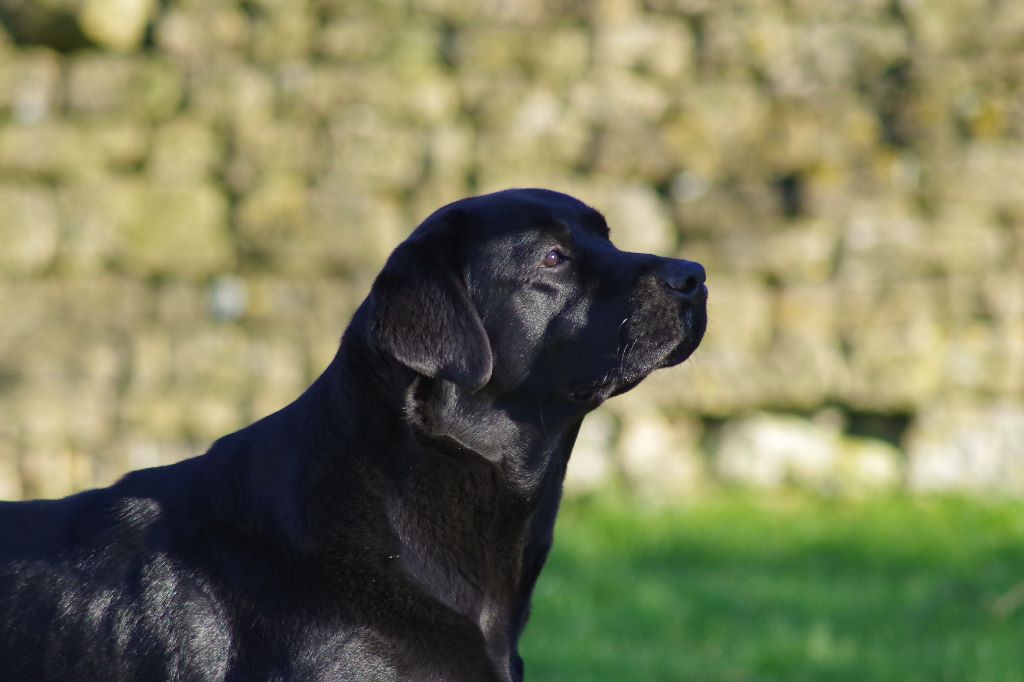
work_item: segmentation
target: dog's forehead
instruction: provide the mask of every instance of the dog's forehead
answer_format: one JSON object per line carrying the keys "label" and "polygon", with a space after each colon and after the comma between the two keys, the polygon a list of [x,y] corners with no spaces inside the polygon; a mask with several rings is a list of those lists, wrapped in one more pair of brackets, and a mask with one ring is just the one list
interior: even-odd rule
{"label": "dog's forehead", "polygon": [[496,235],[546,233],[556,236],[577,229],[583,229],[607,238],[609,227],[600,213],[578,199],[555,191],[539,189],[515,189],[466,199],[450,206],[466,215],[471,229],[488,231]]}

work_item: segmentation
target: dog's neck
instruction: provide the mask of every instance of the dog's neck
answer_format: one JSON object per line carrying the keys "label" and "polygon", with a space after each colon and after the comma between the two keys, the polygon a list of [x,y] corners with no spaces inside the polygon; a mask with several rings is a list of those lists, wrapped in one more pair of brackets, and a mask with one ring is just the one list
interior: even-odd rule
{"label": "dog's neck", "polygon": [[[521,421],[514,402],[499,407],[488,393],[468,393],[449,383],[414,379],[406,393],[407,426],[415,435],[421,448],[410,477],[413,494],[402,490],[394,527],[403,544],[402,566],[424,590],[478,624],[493,659],[506,668],[516,656],[516,643],[524,625],[532,589],[549,550],[566,466],[579,425],[551,415],[545,424],[536,405],[523,409],[535,419]],[[440,509],[444,518],[429,518]]]}
{"label": "dog's neck", "polygon": [[415,586],[478,625],[496,662],[515,657],[516,642],[525,622],[531,592],[549,550],[567,462],[581,421],[581,415],[559,411],[513,397],[467,392],[447,382],[427,379],[372,356],[365,347],[349,339],[343,345],[326,377],[330,382],[324,395],[346,390],[348,385],[366,385],[367,375],[375,375],[374,390],[393,391],[374,400],[336,402],[374,406],[375,414],[351,415],[339,424],[360,431],[340,438],[349,443],[375,443],[386,438],[375,452],[345,453],[350,465],[370,463],[388,470],[378,480],[396,482],[392,488],[375,488],[395,541],[394,564]]}

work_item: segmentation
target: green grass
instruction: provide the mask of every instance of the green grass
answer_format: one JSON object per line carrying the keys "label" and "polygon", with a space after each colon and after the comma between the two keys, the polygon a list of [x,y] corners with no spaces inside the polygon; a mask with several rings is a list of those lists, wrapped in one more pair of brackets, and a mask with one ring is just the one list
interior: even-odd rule
{"label": "green grass", "polygon": [[759,501],[740,498],[706,501],[689,508],[660,512],[642,511],[611,499],[567,503],[559,519],[555,549],[534,593],[534,612],[521,645],[530,682],[814,680],[1024,682],[1024,504],[984,504],[953,499],[893,500],[865,503],[832,503],[786,499]]}

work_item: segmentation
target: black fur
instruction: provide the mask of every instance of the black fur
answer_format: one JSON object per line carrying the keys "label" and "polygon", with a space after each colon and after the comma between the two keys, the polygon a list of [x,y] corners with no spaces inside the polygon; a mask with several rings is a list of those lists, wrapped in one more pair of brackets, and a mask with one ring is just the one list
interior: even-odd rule
{"label": "black fur", "polygon": [[[332,364],[301,397],[284,409],[216,442],[206,454],[176,464],[130,473],[113,486],[58,500],[0,504],[0,677],[4,680],[460,680],[476,682],[521,680],[524,671],[516,646],[527,620],[530,596],[549,550],[567,461],[583,416],[600,402],[637,384],[652,370],[681,362],[697,347],[706,326],[704,270],[694,263],[619,251],[609,242],[603,217],[572,197],[544,190],[513,190],[456,202],[430,216],[392,255],[347,329]],[[567,259],[548,268],[542,261],[555,248]]]}

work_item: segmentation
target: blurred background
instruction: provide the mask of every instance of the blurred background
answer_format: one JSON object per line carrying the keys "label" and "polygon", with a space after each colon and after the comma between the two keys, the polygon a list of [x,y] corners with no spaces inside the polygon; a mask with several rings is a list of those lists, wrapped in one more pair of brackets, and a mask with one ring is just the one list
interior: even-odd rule
{"label": "blurred background", "polygon": [[[0,0],[0,498],[52,496],[111,482],[128,469],[175,461],[292,400],[328,364],[343,328],[390,249],[434,208],[460,197],[512,186],[544,186],[572,193],[606,213],[620,247],[700,260],[709,270],[711,323],[704,344],[694,357],[589,416],[569,470],[566,545],[541,583],[533,658],[543,679],[1024,679],[1024,510],[1015,499],[1024,496],[1024,3],[1008,0],[751,0],[9,0]],[[736,649],[753,623],[768,623],[779,638]],[[572,656],[559,644],[567,633],[578,635]],[[579,575],[597,572],[607,583],[581,584]]]}

